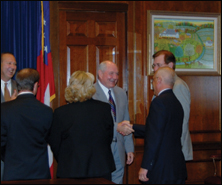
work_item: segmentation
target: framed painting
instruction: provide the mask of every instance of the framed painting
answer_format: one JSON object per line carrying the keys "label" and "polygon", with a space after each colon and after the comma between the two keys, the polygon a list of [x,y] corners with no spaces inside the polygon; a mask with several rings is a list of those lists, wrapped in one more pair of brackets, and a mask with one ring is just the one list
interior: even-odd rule
{"label": "framed painting", "polygon": [[221,14],[209,13],[199,13],[181,12],[151,11],[147,11],[147,34],[148,72],[148,76],[153,74],[152,66],[153,62],[152,55],[160,50],[166,50],[171,51],[174,55],[176,59],[176,70],[177,74],[186,75],[221,75]]}

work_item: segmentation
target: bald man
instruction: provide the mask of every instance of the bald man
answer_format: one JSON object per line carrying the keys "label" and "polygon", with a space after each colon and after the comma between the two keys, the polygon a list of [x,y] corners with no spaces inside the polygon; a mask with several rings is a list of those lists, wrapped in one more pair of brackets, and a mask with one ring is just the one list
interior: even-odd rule
{"label": "bald man", "polygon": [[155,73],[153,77],[153,81],[154,93],[156,97],[151,103],[148,116],[146,120],[146,126],[142,125],[134,124],[132,128],[135,130],[134,135],[136,137],[144,137],[145,142],[144,147],[144,153],[142,162],[141,167],[139,171],[139,179],[145,183],[150,184],[184,184],[187,177],[187,173],[185,161],[184,156],[182,152],[181,142],[180,140],[182,132],[182,127],[184,114],[182,106],[179,101],[174,94],[172,90],[175,82],[175,73],[173,69],[167,66],[158,69]]}
{"label": "bald man", "polygon": [[[186,161],[193,160],[193,150],[191,138],[189,130],[189,125],[190,109],[191,97],[189,88],[185,81],[184,81],[176,75],[175,76],[175,82],[173,87],[173,91],[175,95],[180,102],[183,108],[184,114],[183,124],[181,140],[182,147],[182,151],[184,155]],[[154,61],[152,66],[155,73],[160,67],[167,66],[175,70],[176,66],[176,59],[173,53],[169,51],[165,50],[161,50],[157,52],[156,52],[153,56]]]}

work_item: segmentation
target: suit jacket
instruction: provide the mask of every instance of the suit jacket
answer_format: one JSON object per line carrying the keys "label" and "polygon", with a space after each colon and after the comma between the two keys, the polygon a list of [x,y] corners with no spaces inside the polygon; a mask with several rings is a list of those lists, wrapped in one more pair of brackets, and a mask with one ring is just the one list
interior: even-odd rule
{"label": "suit jacket", "polygon": [[[191,102],[190,97],[190,93],[188,85],[180,78],[176,75],[175,79],[175,83],[173,89],[173,91],[175,95],[180,102],[183,108],[184,114],[183,124],[181,140],[182,147],[182,151],[184,155],[186,161],[193,160],[193,150],[191,138],[189,130],[189,124],[190,108],[190,104]],[[133,136],[141,138],[143,136],[141,135],[135,135]]]}
{"label": "suit jacket", "polygon": [[[15,93],[14,92],[14,90],[17,90],[17,85],[15,80],[11,79],[11,94]],[[4,165],[4,163],[1,159],[1,181],[3,179]],[[1,103],[5,102],[5,101],[2,90],[1,91]]]}
{"label": "suit jacket", "polygon": [[[17,85],[15,80],[11,79],[11,94],[15,93],[14,92],[15,89],[17,92]],[[5,100],[1,89],[1,103],[4,102],[5,102]]]}
{"label": "suit jacket", "polygon": [[58,162],[57,171],[57,178],[76,178],[97,177],[101,177],[108,174],[115,170],[115,165],[111,150],[111,144],[113,136],[113,120],[110,111],[111,109],[109,104],[91,99],[86,101],[73,103],[68,104],[55,109],[53,119],[53,124],[50,130],[49,143],[55,158]]}
{"label": "suit jacket", "polygon": [[[125,160],[126,154],[124,153],[134,152],[134,145],[133,141],[132,134],[131,134],[127,136],[123,136],[119,133],[116,130],[117,125],[118,123],[123,121],[124,120],[130,120],[129,115],[128,106],[128,102],[127,97],[125,92],[122,88],[115,86],[113,89],[114,94],[115,98],[116,112],[116,122],[114,122],[114,131],[117,138],[117,144],[118,152],[114,152],[117,154],[115,155],[119,155],[122,166],[125,166]],[[108,102],[108,100],[104,92],[98,82],[95,83],[96,92],[93,97],[94,99],[109,103]]]}
{"label": "suit jacket", "polygon": [[49,128],[51,127],[53,112],[51,108],[43,104],[37,100],[33,94],[24,94],[19,96],[14,100],[2,103],[1,104],[1,156],[4,162],[4,169],[3,180],[9,180],[32,179],[46,179],[50,178],[46,137],[48,136]]}
{"label": "suit jacket", "polygon": [[190,108],[190,103],[191,103],[189,87],[187,85],[183,80],[176,75],[176,78],[175,83],[173,89],[173,91],[175,95],[180,102],[182,106],[184,111],[184,115],[182,132],[181,141],[182,147],[182,151],[184,155],[186,161],[191,160],[193,160],[193,151],[191,138],[189,130],[189,126]]}
{"label": "suit jacket", "polygon": [[186,166],[184,157],[182,152],[180,139],[182,133],[183,115],[183,109],[180,103],[175,96],[171,89],[164,91],[152,101],[150,107],[149,114],[146,120],[145,139],[144,149],[144,153],[141,167],[147,169],[148,173],[149,183],[154,183],[160,184],[175,180],[185,180],[187,176]]}

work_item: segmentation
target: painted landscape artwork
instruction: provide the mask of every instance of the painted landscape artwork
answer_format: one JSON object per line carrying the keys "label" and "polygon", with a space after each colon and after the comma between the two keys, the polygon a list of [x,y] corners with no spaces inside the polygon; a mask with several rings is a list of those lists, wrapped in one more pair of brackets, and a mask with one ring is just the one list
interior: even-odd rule
{"label": "painted landscape artwork", "polygon": [[214,69],[215,51],[215,23],[214,19],[200,18],[195,19],[191,18],[177,17],[175,18],[171,16],[163,16],[159,17],[154,15],[152,25],[153,23],[153,47],[154,53],[160,50],[166,50],[170,51],[175,55],[176,59],[176,69]]}

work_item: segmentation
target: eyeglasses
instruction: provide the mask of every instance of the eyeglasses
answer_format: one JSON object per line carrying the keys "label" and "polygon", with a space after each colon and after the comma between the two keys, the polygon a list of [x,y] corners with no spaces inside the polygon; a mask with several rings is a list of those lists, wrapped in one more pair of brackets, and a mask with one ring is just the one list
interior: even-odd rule
{"label": "eyeglasses", "polygon": [[155,63],[157,64],[152,64],[152,68],[156,67],[156,66],[160,67],[166,64]]}

